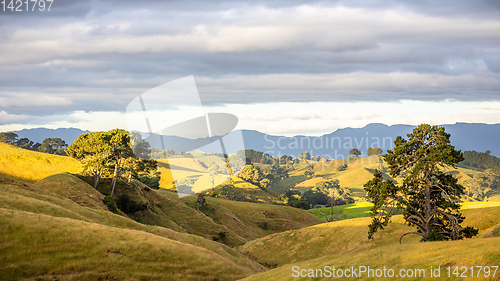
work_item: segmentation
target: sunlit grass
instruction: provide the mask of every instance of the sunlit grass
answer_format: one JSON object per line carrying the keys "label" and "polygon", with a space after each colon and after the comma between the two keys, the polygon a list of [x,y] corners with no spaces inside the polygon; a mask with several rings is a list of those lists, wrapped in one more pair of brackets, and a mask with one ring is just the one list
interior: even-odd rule
{"label": "sunlit grass", "polygon": [[64,172],[76,173],[81,172],[82,167],[79,161],[70,157],[36,152],[19,148],[18,147],[0,142],[0,174],[5,174],[20,179],[29,180],[27,181],[34,182],[40,180],[48,176]]}
{"label": "sunlit grass", "polygon": [[[493,246],[500,241],[483,239],[481,237],[494,230],[500,221],[500,207],[486,207],[488,208],[470,209],[462,211],[466,218],[462,225],[475,227],[479,229],[479,234],[477,238],[451,242],[437,242],[421,243],[419,235],[411,235],[403,238],[403,243],[399,245],[399,238],[404,232],[415,231],[413,227],[405,225],[401,214],[393,217],[392,222],[384,229],[376,233],[373,240],[367,239],[368,225],[372,220],[368,218],[358,218],[317,225],[306,228],[271,235],[251,241],[239,248],[243,252],[253,256],[261,263],[282,265],[301,262],[308,265],[316,264],[313,259],[319,258],[331,265],[344,265],[351,258],[353,263],[348,265],[382,265],[398,267],[402,267],[406,265],[415,266],[420,262],[427,264],[441,265],[451,261],[475,262],[468,265],[493,265],[499,263],[498,247]],[[432,248],[437,245],[441,248],[449,248],[449,252],[443,251],[435,256],[431,249],[426,254],[425,249]],[[278,276],[264,274],[249,280],[267,280],[275,280]],[[399,257],[419,257],[420,261],[413,263],[403,262]],[[290,266],[285,266],[280,269],[275,270],[281,277],[282,271],[289,270]],[[466,250],[473,245],[478,248]],[[401,254],[391,256],[394,251]],[[455,255],[462,251],[460,256]]]}
{"label": "sunlit grass", "polygon": [[[373,204],[368,202],[361,202],[359,203],[349,204],[338,206],[333,208],[334,213],[334,217],[338,216],[339,212],[342,211],[342,215],[338,218],[341,220],[363,217],[369,217],[369,212],[373,206]],[[308,211],[318,217],[325,221],[326,221],[323,215],[316,209],[309,209]],[[320,210],[329,217],[331,208],[329,207],[325,207]]]}

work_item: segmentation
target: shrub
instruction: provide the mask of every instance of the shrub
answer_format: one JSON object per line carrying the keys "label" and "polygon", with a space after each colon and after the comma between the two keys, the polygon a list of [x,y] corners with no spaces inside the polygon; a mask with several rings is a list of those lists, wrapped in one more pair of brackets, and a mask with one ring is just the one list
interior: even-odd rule
{"label": "shrub", "polygon": [[149,176],[139,176],[138,179],[140,182],[153,189],[159,189],[160,187],[160,183],[159,185],[160,179],[159,177]]}
{"label": "shrub", "polygon": [[147,208],[147,204],[146,204],[142,202],[138,202],[132,199],[128,194],[124,193],[125,194],[120,195],[116,204],[119,209],[125,213],[133,213],[144,210]]}
{"label": "shrub", "polygon": [[348,166],[347,164],[341,164],[343,165],[339,165],[337,168],[338,171],[342,171],[347,170]]}
{"label": "shrub", "polygon": [[111,212],[116,213],[118,212],[118,210],[115,202],[113,198],[109,196],[105,196],[103,200],[102,200],[103,202],[108,208]]}
{"label": "shrub", "polygon": [[268,230],[269,229],[269,225],[267,221],[261,221],[257,223],[258,226],[264,230]]}

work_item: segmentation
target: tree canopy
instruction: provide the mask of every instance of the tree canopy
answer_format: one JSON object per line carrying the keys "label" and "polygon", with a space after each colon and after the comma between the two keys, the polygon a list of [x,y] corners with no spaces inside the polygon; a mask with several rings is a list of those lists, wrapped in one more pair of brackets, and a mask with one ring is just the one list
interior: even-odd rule
{"label": "tree canopy", "polygon": [[81,161],[84,165],[84,173],[85,173],[93,177],[94,181],[94,188],[97,188],[101,179],[103,173],[109,161],[108,157],[109,155],[109,145],[106,134],[105,132],[92,132],[90,133],[82,134],[66,149],[66,153],[70,156]]}
{"label": "tree canopy", "polygon": [[367,154],[368,156],[379,155],[383,153],[383,150],[379,147],[369,147],[367,150]]}
{"label": "tree canopy", "polygon": [[356,158],[361,155],[361,151],[355,148],[354,148],[350,150],[349,153],[352,158]]}
{"label": "tree canopy", "polygon": [[16,133],[10,132],[1,132],[0,135],[0,142],[2,142],[10,144],[15,144],[17,140],[18,136]]}
{"label": "tree canopy", "polygon": [[460,206],[457,201],[463,193],[464,189],[451,174],[442,172],[444,168],[455,168],[455,164],[463,160],[462,152],[456,150],[450,143],[450,134],[446,133],[443,127],[432,126],[425,124],[416,127],[408,137],[408,141],[400,136],[394,141],[395,147],[383,156],[390,170],[390,175],[394,178],[399,176],[403,179],[401,186],[391,179],[384,179],[381,172],[376,170],[374,174],[374,178],[364,185],[370,199],[375,204],[371,211],[372,222],[369,226],[368,238],[372,238],[376,231],[385,227],[394,213],[394,208],[401,208],[407,224],[417,227],[417,231],[405,233],[400,239],[405,235],[412,234],[420,235],[422,241],[455,240],[473,236],[477,234],[477,230],[470,227],[463,228],[461,224],[464,218],[459,212]]}
{"label": "tree canopy", "polygon": [[[105,172],[113,177],[110,188],[111,197],[113,195],[117,180],[123,174],[128,176],[129,180],[133,177],[153,188],[158,188],[159,184],[160,176],[157,170],[157,162],[154,160],[149,160],[150,149],[149,144],[144,141],[140,135],[133,135],[134,139],[131,143],[129,132],[122,129],[116,129],[106,132],[93,132],[80,135],[77,140],[70,145],[66,150],[68,155],[81,161],[84,165],[84,172],[94,178],[94,188],[97,188],[102,177]],[[138,151],[147,159],[139,159],[132,154],[132,146],[134,143],[142,146]]]}

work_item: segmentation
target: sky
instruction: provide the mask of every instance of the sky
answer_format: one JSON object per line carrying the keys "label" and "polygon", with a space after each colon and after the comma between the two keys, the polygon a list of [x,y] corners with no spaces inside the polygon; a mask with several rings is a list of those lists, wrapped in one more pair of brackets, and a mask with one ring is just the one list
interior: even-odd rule
{"label": "sky", "polygon": [[[362,127],[370,123],[409,124],[500,123],[500,2],[495,0],[391,1],[362,0],[342,1],[207,1],[53,0],[51,10],[14,12],[0,6],[0,131],[42,127],[52,128],[71,127],[94,131],[127,127],[126,108],[135,98],[155,87],[188,76],[194,77],[201,102],[206,112],[221,112],[235,114],[239,120],[237,128],[258,130],[265,133],[283,135],[321,135],[346,127]],[[165,110],[174,115],[183,111],[182,104],[165,104]]]}

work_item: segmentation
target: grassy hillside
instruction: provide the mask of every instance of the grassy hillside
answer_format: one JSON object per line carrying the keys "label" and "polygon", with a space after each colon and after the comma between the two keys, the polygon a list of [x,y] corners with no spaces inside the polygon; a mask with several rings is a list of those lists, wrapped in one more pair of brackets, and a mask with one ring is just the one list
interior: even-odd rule
{"label": "grassy hillside", "polygon": [[216,197],[238,201],[253,202],[268,203],[272,203],[274,199],[278,197],[279,193],[271,189],[264,190],[257,186],[251,183],[245,181],[238,177],[234,176],[232,178],[233,186],[224,185],[224,184],[215,187],[213,191],[210,189],[206,190],[210,196],[215,195]]}
{"label": "grassy hillside", "polygon": [[[289,173],[290,177],[282,180],[272,188],[278,191],[283,192],[291,188],[296,188],[302,192],[306,191],[315,186],[317,182],[323,181],[335,178],[340,181],[341,186],[345,186],[350,188],[353,194],[353,196],[358,198],[365,196],[365,192],[363,189],[363,185],[373,177],[373,171],[378,165],[376,156],[354,159],[348,159],[317,162],[308,161],[294,165],[294,169]],[[314,168],[314,175],[311,179],[303,175],[308,165],[313,164]],[[349,165],[345,171],[338,171],[338,167],[344,163]]]}
{"label": "grassy hillside", "polygon": [[[233,231],[239,236],[248,241],[274,233],[280,232],[292,229],[297,229],[321,223],[321,220],[303,210],[285,206],[273,205],[258,203],[242,202],[208,197],[206,198],[208,206],[200,209],[205,215],[209,217],[215,222],[225,226],[231,231]],[[195,202],[196,198],[194,195],[182,199],[195,209]]]}
{"label": "grassy hillside", "polygon": [[[500,237],[484,239],[470,239],[462,241],[435,242],[429,243],[415,243],[392,244],[354,253],[337,254],[333,251],[328,255],[301,262],[292,263],[263,273],[253,275],[242,280],[298,280],[292,276],[294,265],[299,269],[322,269],[326,266],[333,266],[337,269],[356,268],[363,266],[373,269],[392,269],[395,273],[393,278],[385,278],[369,277],[366,272],[361,276],[360,280],[459,280],[463,279],[452,275],[448,277],[448,266],[452,273],[457,268],[460,273],[464,272],[462,266],[468,267],[475,266],[490,266],[499,265],[500,257],[496,245],[500,245]],[[400,270],[404,270],[404,274],[422,274],[415,272],[419,269],[423,269],[425,275],[418,275],[422,278],[398,277]],[[496,272],[496,277],[491,277],[495,268],[491,268],[491,276],[485,277],[482,271],[480,277],[468,278],[474,280],[498,280],[499,272]],[[430,270],[440,267],[440,277],[430,277]],[[332,278],[309,278],[306,280],[332,280]],[[474,274],[479,273],[476,267]]]}
{"label": "grassy hillside", "polygon": [[[279,206],[264,204],[253,204],[245,202],[236,202],[222,199],[208,198],[208,206],[197,212],[195,202],[197,196],[191,196],[181,200],[176,193],[163,190],[159,192],[150,189],[136,181],[129,183],[118,182],[115,192],[115,201],[119,204],[120,196],[125,196],[134,202],[128,204],[129,208],[125,215],[139,222],[151,225],[155,225],[171,229],[178,232],[195,234],[208,239],[219,239],[220,235],[224,235],[224,239],[219,241],[231,246],[241,245],[252,239],[262,237],[276,232],[314,225],[322,221],[306,211],[284,206]],[[100,192],[92,188],[89,184],[70,174],[64,173],[51,176],[36,183],[37,187],[48,194],[68,199],[82,206],[103,210],[109,209],[102,202],[103,194],[109,194],[110,179],[104,179],[98,188]],[[276,210],[279,215],[273,217],[260,219],[267,210],[271,211]],[[265,221],[268,226],[264,231],[259,223]],[[92,182],[91,178],[85,178],[88,182]],[[224,206],[231,206],[230,209]],[[45,209],[41,213],[46,213]]]}
{"label": "grassy hillside", "polygon": [[[317,182],[333,179],[338,179],[341,186],[350,187],[354,199],[359,199],[366,196],[363,185],[373,178],[373,173],[379,166],[376,155],[369,157],[363,157],[356,159],[347,159],[326,161],[318,162],[301,160],[303,163],[295,164],[293,170],[289,172],[290,177],[282,180],[273,186],[273,189],[279,192],[284,192],[291,188],[295,188],[302,192],[302,193],[314,187]],[[473,176],[478,170],[474,168],[463,166],[458,166],[457,169],[446,169],[445,172],[453,174],[457,178],[459,183],[463,184]],[[500,193],[496,190],[489,190],[487,193],[488,201],[495,202],[500,202]],[[314,176],[309,178],[304,175],[306,169],[311,163],[314,167]],[[390,179],[388,172],[388,168],[385,163],[381,165],[384,179]],[[338,167],[344,163],[348,165],[346,170],[339,172]],[[462,199],[465,201],[478,201],[465,195]],[[395,181],[401,181],[397,177]]]}
{"label": "grassy hillside", "polygon": [[31,184],[2,176],[0,180],[0,223],[2,227],[0,231],[0,266],[4,269],[0,273],[0,280],[9,280],[23,278],[39,278],[50,280],[54,277],[60,280],[83,279],[139,279],[174,280],[181,278],[208,280],[233,280],[263,270],[261,266],[251,261],[231,248],[198,236],[176,232],[163,227],[143,225],[127,218],[107,211],[84,207],[58,195],[52,195],[50,191]]}
{"label": "grassy hillside", "polygon": [[[373,240],[368,240],[367,234],[370,218],[359,218],[322,224],[306,228],[270,235],[250,242],[241,247],[241,251],[257,258],[260,263],[282,265],[333,254],[340,255],[352,255],[370,250],[397,244],[400,236],[404,233],[413,230],[414,228],[404,225],[402,215],[393,216],[393,222],[386,227],[384,231],[378,231]],[[466,217],[463,226],[473,226],[480,229],[479,237],[491,231],[493,227],[500,223],[500,206],[493,207],[469,209],[461,211]],[[403,244],[419,244],[420,237],[415,235],[403,238]],[[484,252],[488,252],[487,248],[483,248]]]}
{"label": "grassy hillside", "polygon": [[9,175],[16,178],[34,182],[42,179],[51,175],[57,174],[62,172],[77,173],[81,171],[81,166],[80,162],[70,157],[68,157],[25,150],[15,146],[0,142],[0,174]]}
{"label": "grassy hillside", "polygon": [[107,210],[108,209],[103,202],[104,196],[87,183],[71,174],[67,173],[62,173],[50,176],[35,183],[36,186],[53,194],[56,194],[68,199],[82,206],[86,206],[95,209]]}
{"label": "grassy hillside", "polygon": [[106,279],[132,279],[165,280],[193,279],[202,280],[234,280],[262,270],[261,266],[234,252],[223,255],[192,244],[184,243],[142,231],[112,227],[96,223],[90,223],[72,219],[55,217],[27,212],[0,209],[0,220],[3,227],[0,231],[1,242],[3,241],[0,279],[5,280],[30,277],[44,278],[51,281],[54,276],[59,280]]}

